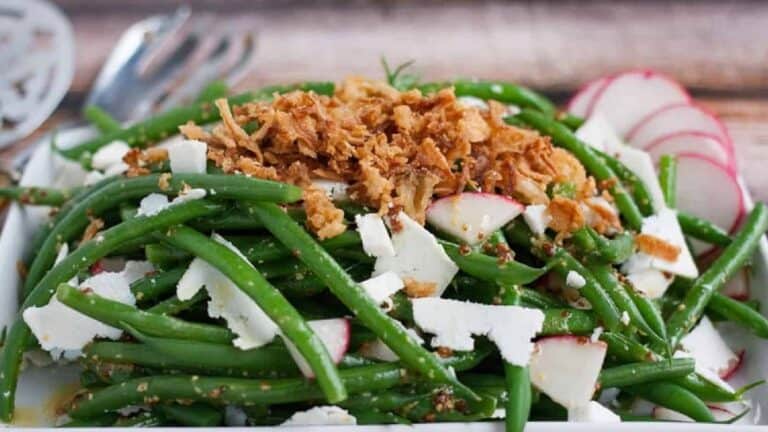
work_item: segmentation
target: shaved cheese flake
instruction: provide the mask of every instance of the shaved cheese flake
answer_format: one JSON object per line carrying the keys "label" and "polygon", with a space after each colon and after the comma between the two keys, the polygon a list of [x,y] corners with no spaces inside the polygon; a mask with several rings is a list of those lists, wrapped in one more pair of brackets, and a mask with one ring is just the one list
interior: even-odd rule
{"label": "shaved cheese flake", "polygon": [[290,418],[279,426],[308,426],[312,425],[316,426],[345,425],[356,425],[357,421],[355,417],[351,415],[345,410],[336,406],[318,406],[305,411],[294,413]]}
{"label": "shaved cheese flake", "polygon": [[571,422],[607,423],[621,423],[621,418],[616,414],[596,401],[591,401],[586,404],[581,405],[568,409],[568,421]]}
{"label": "shaved cheese flake", "polygon": [[395,254],[394,246],[385,226],[383,219],[376,212],[364,215],[356,215],[355,220],[362,243],[363,249],[368,255],[373,257],[386,256],[393,257]]}
{"label": "shaved cheese flake", "polygon": [[116,140],[98,149],[93,155],[91,161],[91,166],[95,169],[102,170],[106,170],[115,165],[123,163],[123,158],[130,150],[130,146],[126,143],[124,141]]}
{"label": "shaved cheese flake", "polygon": [[439,297],[443,292],[458,271],[458,266],[451,260],[437,241],[434,235],[404,213],[402,211],[397,217],[403,228],[392,235],[392,241],[395,251],[395,256],[378,256],[375,264],[374,277],[389,271],[396,273],[403,280],[410,278],[417,282],[428,283],[434,283],[437,287],[432,295]]}
{"label": "shaved cheese flake", "polygon": [[404,283],[400,277],[394,272],[386,272],[360,283],[360,284],[369,296],[379,305],[384,305],[384,310],[390,310],[392,307],[392,301],[390,297],[404,287]]}
{"label": "shaved cheese flake", "polygon": [[[237,347],[244,350],[260,347],[272,341],[279,332],[278,327],[254,301],[243,292],[228,278],[218,270],[200,258],[195,258],[191,263],[177,285],[177,297],[181,300],[187,300],[191,298],[202,288],[206,289],[210,297],[208,305],[208,314],[213,318],[222,318],[227,322],[227,326],[239,337],[232,342]],[[212,238],[242,256],[241,252],[233,245],[215,233]]]}
{"label": "shaved cheese flake", "polygon": [[[80,350],[98,336],[117,340],[122,334],[122,330],[108,326],[76,311],[62,303],[54,296],[47,305],[39,307],[29,307],[23,313],[23,318],[40,343],[42,348],[48,351],[59,350]],[[119,273],[102,272],[85,280],[80,286],[81,290],[88,289],[99,296],[122,303],[135,306],[136,301],[125,278]]]}
{"label": "shaved cheese flake", "polygon": [[676,211],[664,207],[655,215],[648,217],[643,220],[641,232],[659,238],[681,250],[674,262],[640,252],[633,255],[622,267],[622,271],[626,274],[633,274],[650,268],[688,278],[696,278],[699,274],[698,269],[688,248],[683,234],[677,219]]}
{"label": "shaved cheese flake", "polygon": [[125,262],[124,268],[122,269],[121,274],[126,280],[130,284],[156,271],[154,267],[149,261],[130,260]]}
{"label": "shaved cheese flake", "polygon": [[537,236],[543,236],[548,225],[551,221],[551,217],[547,211],[547,206],[542,204],[538,204],[536,205],[530,205],[526,207],[523,213],[523,217],[530,230]]}
{"label": "shaved cheese flake", "polygon": [[471,351],[474,347],[472,336],[486,336],[497,345],[502,356],[507,362],[521,366],[527,365],[534,346],[531,340],[542,328],[544,317],[542,311],[517,306],[495,305],[485,305],[446,299],[432,298],[418,298],[412,300],[414,320],[421,329],[435,335],[431,342],[433,347],[445,347],[460,351]]}
{"label": "shaved cheese flake", "polygon": [[137,216],[152,216],[167,208],[170,204],[167,196],[157,193],[151,193],[142,199],[138,209]]}
{"label": "shaved cheese flake", "polygon": [[201,141],[193,140],[180,140],[174,142],[168,146],[168,154],[172,173],[197,173],[201,174],[206,173],[207,165],[207,144]]}

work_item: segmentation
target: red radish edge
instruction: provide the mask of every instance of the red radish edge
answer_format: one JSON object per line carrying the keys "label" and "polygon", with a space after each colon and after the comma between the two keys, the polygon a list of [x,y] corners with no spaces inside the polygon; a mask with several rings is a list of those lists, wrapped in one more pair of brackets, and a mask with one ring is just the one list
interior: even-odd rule
{"label": "red radish edge", "polygon": [[[731,148],[726,144],[717,136],[709,133],[698,131],[690,131],[682,130],[660,136],[645,147],[642,150],[648,151],[670,139],[682,136],[692,136],[711,139],[717,142],[722,146],[728,157],[729,165],[724,166],[726,169],[733,174],[737,173],[735,160],[735,156]],[[708,158],[712,158],[708,155],[702,154],[700,153],[691,152],[680,154],[693,154]],[[713,159],[712,160],[723,166],[719,161]]]}
{"label": "red radish edge", "polygon": [[742,348],[737,354],[737,361],[730,365],[730,367],[724,372],[720,374],[720,379],[727,380],[733,377],[743,365],[746,350]]}
{"label": "red radish edge", "polygon": [[566,105],[565,110],[570,113],[573,107],[573,106],[578,98],[595,87],[595,92],[589,96],[590,98],[585,107],[585,114],[588,114],[591,109],[594,99],[601,91],[601,87],[608,83],[612,77],[609,76],[604,76],[588,81],[577,88],[575,92]]}
{"label": "red radish edge", "polygon": [[735,232],[741,224],[746,214],[746,209],[741,186],[733,172],[726,166],[706,155],[694,153],[681,153],[677,155],[680,159],[686,157],[701,159],[729,173],[733,180],[738,190],[739,212],[732,226],[727,230],[731,233]]}
{"label": "red radish edge", "polygon": [[607,81],[598,91],[594,96],[587,112],[587,117],[591,116],[596,102],[602,95],[607,87],[612,82],[618,77],[622,75],[636,73],[646,75],[644,76],[656,75],[677,87],[687,96],[689,102],[691,98],[687,90],[679,83],[666,74],[650,69],[631,69],[625,71],[616,73],[612,75],[607,76]]}
{"label": "red radish edge", "polygon": [[98,260],[90,266],[89,270],[91,274],[92,275],[96,275],[100,273],[104,272],[104,270],[102,260]]}
{"label": "red radish edge", "polygon": [[345,329],[344,336],[344,343],[341,348],[337,354],[338,358],[337,359],[335,355],[333,358],[335,364],[340,363],[346,353],[348,352],[351,338],[351,327],[349,319],[345,318],[342,318],[345,324],[344,329]]}
{"label": "red radish edge", "polygon": [[[626,141],[630,141],[639,128],[653,116],[664,111],[684,106],[690,106],[701,111],[704,115],[709,117],[718,125],[723,137],[727,139],[727,143],[722,143],[728,147],[730,153],[733,151],[733,144],[726,127],[713,111],[705,107],[695,104],[690,100],[686,103],[675,103],[663,106],[656,110],[648,114],[643,118],[634,126],[630,130],[625,136]],[[719,136],[717,140],[722,142]],[[680,132],[689,132],[684,130]]]}

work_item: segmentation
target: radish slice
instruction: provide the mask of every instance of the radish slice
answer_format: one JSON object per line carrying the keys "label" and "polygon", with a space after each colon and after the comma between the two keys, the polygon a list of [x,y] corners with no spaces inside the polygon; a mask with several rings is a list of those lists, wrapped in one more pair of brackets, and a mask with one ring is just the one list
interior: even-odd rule
{"label": "radish slice", "polygon": [[485,193],[466,192],[440,199],[431,204],[426,213],[427,220],[430,224],[468,244],[475,244],[481,242],[489,235],[519,215],[525,209],[520,203],[512,199],[500,195]]}
{"label": "radish slice", "polygon": [[[350,326],[348,320],[344,318],[336,318],[334,319],[329,319],[309,321],[307,323],[324,344],[334,363],[338,364],[346,353],[349,347],[350,335]],[[306,378],[314,378],[314,373],[309,365],[292,342],[285,339],[286,346],[297,365]]]}
{"label": "radish slice", "polygon": [[696,362],[697,367],[705,368],[715,372],[722,378],[725,374],[732,374],[733,369],[739,364],[739,358],[730,348],[725,342],[720,334],[714,327],[711,321],[705,316],[693,330],[681,340],[681,346],[693,357]]}
{"label": "radish slice", "polygon": [[582,117],[586,117],[590,109],[594,102],[596,96],[609,81],[611,77],[602,77],[589,82],[580,87],[567,104],[566,111],[574,115]]}
{"label": "radish slice", "polygon": [[745,212],[745,206],[741,189],[735,174],[729,168],[706,156],[690,153],[678,154],[677,202],[680,210],[693,214],[710,221],[723,229],[731,231],[737,227]]}
{"label": "radish slice", "polygon": [[750,295],[751,278],[749,272],[746,270],[742,270],[729,281],[721,291],[721,293],[736,300],[743,301],[748,300]]}
{"label": "radish slice", "polygon": [[744,358],[747,350],[741,349],[737,354],[737,361],[729,364],[729,368],[721,372],[720,377],[724,380],[728,380],[734,376],[740,369],[744,362]]}
{"label": "radish slice", "polygon": [[653,112],[639,122],[626,136],[628,142],[635,147],[644,148],[661,137],[680,132],[693,132],[704,133],[714,136],[732,151],[732,143],[723,123],[711,113],[700,107],[687,102],[664,106]]}
{"label": "radish slice", "polygon": [[674,422],[694,422],[694,420],[687,416],[683,414],[673,410],[659,406],[655,406],[652,411],[652,415],[655,419]]}
{"label": "radish slice", "polygon": [[725,145],[714,135],[701,132],[681,132],[663,136],[652,142],[648,146],[644,148],[653,158],[657,163],[661,156],[666,154],[673,155],[684,154],[688,153],[701,155],[712,159],[724,166],[735,172],[735,163],[734,158]]}
{"label": "radish slice", "polygon": [[596,387],[597,381],[606,353],[607,346],[603,341],[592,342],[588,337],[566,336],[554,336],[540,339],[536,344],[536,348],[531,358],[529,367],[531,380],[534,386],[558,403],[569,409],[575,408],[587,404],[591,399]]}
{"label": "radish slice", "polygon": [[599,112],[606,116],[619,135],[623,136],[648,115],[666,105],[689,102],[690,96],[679,84],[664,75],[648,70],[626,72],[616,76],[602,88],[589,112],[590,116]]}

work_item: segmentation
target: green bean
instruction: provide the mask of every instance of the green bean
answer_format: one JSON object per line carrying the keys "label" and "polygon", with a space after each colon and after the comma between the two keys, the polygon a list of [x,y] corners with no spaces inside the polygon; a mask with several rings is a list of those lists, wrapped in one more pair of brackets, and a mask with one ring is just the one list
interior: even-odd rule
{"label": "green bean", "polygon": [[751,256],[768,227],[768,210],[764,204],[757,203],[731,245],[725,248],[723,252],[715,261],[695,282],[684,298],[682,308],[678,308],[670,317],[668,321],[668,332],[671,347],[676,347],[680,340],[696,323],[701,316],[713,295],[725,285]]}
{"label": "green bean", "polygon": [[515,261],[505,261],[500,264],[498,259],[478,252],[469,251],[465,254],[460,246],[452,243],[440,240],[439,242],[447,254],[456,265],[464,272],[481,280],[488,282],[510,285],[528,284],[536,280],[547,272],[547,268],[534,268]]}
{"label": "green bean", "polygon": [[134,198],[139,198],[151,193],[177,193],[187,187],[200,188],[215,191],[217,199],[253,199],[260,200],[293,201],[301,199],[301,190],[291,185],[255,179],[243,176],[194,174],[176,174],[171,177],[167,188],[161,189],[159,185],[160,174],[154,174],[145,176],[127,179],[117,178],[104,184],[77,203],[56,225],[49,233],[44,243],[38,248],[38,252],[30,267],[24,286],[24,293],[31,291],[54,262],[58,244],[72,240],[88,225],[88,215],[99,215],[109,209],[116,207],[120,202]]}
{"label": "green bean", "polygon": [[223,245],[188,227],[178,226],[162,234],[161,238],[170,245],[192,253],[218,270],[227,277],[244,293],[253,300],[280,329],[282,335],[293,343],[314,372],[318,382],[329,402],[334,403],[345,399],[347,395],[332,359],[321,339],[316,335],[297,311],[280,292],[271,285],[267,281],[253,266],[236,252]]}
{"label": "green bean", "polygon": [[570,129],[575,131],[583,125],[585,121],[585,119],[571,114],[566,112],[562,112],[557,115],[558,121],[566,126]]}
{"label": "green bean", "polygon": [[602,388],[615,387],[621,387],[658,381],[662,381],[687,375],[693,373],[695,364],[693,359],[684,358],[680,359],[663,360],[655,362],[646,362],[632,363],[603,369],[600,373],[599,382]]}
{"label": "green bean", "polygon": [[118,131],[122,128],[121,124],[111,115],[97,105],[87,105],[83,111],[83,116],[98,130],[104,134],[111,133]]}
{"label": "green bean", "polygon": [[223,413],[221,408],[215,408],[209,405],[200,403],[194,403],[190,405],[175,404],[159,405],[156,407],[165,417],[176,422],[181,425],[196,427],[213,427],[221,425],[223,421]]}
{"label": "green bean", "polygon": [[[507,394],[506,402],[504,406],[506,415],[505,418],[505,428],[506,432],[523,432],[530,414],[532,394],[531,393],[531,384],[528,366],[520,366],[504,361],[503,364]],[[522,294],[518,286],[506,286],[500,296],[503,304],[508,305],[519,305]]]}
{"label": "green bean", "polygon": [[609,265],[593,264],[587,267],[596,280],[605,290],[617,306],[619,310],[624,311],[628,314],[631,324],[654,339],[665,343],[663,336],[658,334],[651,328],[628,292],[628,290],[618,279],[613,268]]}
{"label": "green bean", "polygon": [[170,316],[156,314],[140,310],[128,305],[102,297],[92,293],[87,293],[63,283],[57,290],[57,297],[61,302],[85,315],[111,326],[126,329],[133,327],[147,334],[187,340],[225,344],[230,344],[233,337],[232,333],[226,328],[207,324],[203,324],[184,321]]}
{"label": "green bean", "polygon": [[133,427],[137,428],[142,427],[157,427],[167,425],[167,420],[160,413],[153,411],[147,411],[145,412],[141,412],[132,416],[126,417],[119,417],[112,426],[125,428],[129,427]]}
{"label": "green bean", "polygon": [[[126,128],[102,135],[84,142],[71,148],[58,150],[64,157],[75,160],[87,153],[93,153],[105,145],[117,140],[123,141],[132,147],[138,147],[178,134],[177,128],[191,121],[199,125],[216,121],[220,119],[218,111],[210,103],[206,102],[198,105],[174,108]],[[254,98],[253,94],[245,93],[228,99],[230,105],[237,105],[248,102]]]}
{"label": "green bean", "polygon": [[718,246],[727,246],[732,243],[732,239],[727,232],[716,225],[710,222],[685,212],[678,211],[677,218],[682,230],[688,236]]}
{"label": "green bean", "polygon": [[155,300],[158,298],[175,291],[176,285],[186,270],[186,267],[178,267],[169,270],[154,274],[148,275],[143,278],[137,280],[131,284],[131,290],[138,302],[147,302]]}
{"label": "green bean", "polygon": [[660,310],[652,300],[643,294],[631,287],[627,287],[626,290],[637,308],[645,320],[650,329],[662,339],[666,341],[667,339],[666,325]]}
{"label": "green bean", "polygon": [[641,226],[643,217],[635,202],[620,183],[616,181],[616,173],[586,144],[581,141],[565,126],[543,115],[529,109],[523,109],[521,113],[515,116],[539,131],[539,132],[552,138],[554,144],[567,150],[573,154],[597,180],[609,183],[609,189],[621,214],[630,229],[639,230]]}
{"label": "green bean", "polygon": [[354,416],[357,422],[357,425],[383,425],[398,424],[409,425],[412,423],[407,419],[390,412],[383,412],[367,408],[361,407],[349,410],[350,414]]}
{"label": "green bean", "polygon": [[162,269],[170,269],[176,266],[183,266],[182,263],[187,262],[192,258],[189,254],[183,251],[169,247],[163,244],[155,243],[150,243],[145,246],[144,251],[146,258],[154,267]]}
{"label": "green bean", "polygon": [[676,194],[677,178],[677,160],[675,155],[662,155],[659,161],[659,181],[666,205],[671,208],[676,208],[677,204]]}
{"label": "green bean", "polygon": [[50,188],[33,186],[12,186],[0,188],[0,198],[6,198],[24,205],[56,206],[60,206],[72,198],[74,194],[78,190]]}
{"label": "green bean", "polygon": [[458,80],[450,83],[443,83],[427,84],[419,87],[429,91],[435,88],[453,86],[456,96],[470,96],[479,98],[485,100],[495,100],[502,103],[511,104],[526,108],[533,108],[549,116],[553,116],[556,109],[554,105],[545,97],[527,88],[508,83],[484,81],[466,80]]}
{"label": "green bean", "polygon": [[[268,405],[323,399],[323,393],[315,380],[307,380],[303,378],[293,378],[270,380],[252,380],[248,379],[174,375],[139,378],[92,392],[75,402],[69,414],[73,418],[91,417],[116,410],[122,407],[139,403],[148,398],[157,398],[157,402],[181,400],[198,401],[216,404]],[[340,370],[339,373],[345,386],[351,394],[384,390],[420,378],[396,362]],[[441,360],[445,367],[450,366],[459,371],[475,367],[488,353],[475,351]]]}
{"label": "green bean", "polygon": [[597,326],[597,321],[594,315],[588,311],[573,309],[547,309],[543,311],[545,318],[543,325],[542,330],[539,334],[544,336],[549,335],[555,335],[570,334],[583,335],[590,334]]}
{"label": "green bean", "polygon": [[[440,398],[437,395],[426,399],[421,399],[398,410],[398,414],[415,422],[471,422],[490,418],[494,414],[497,404],[496,398],[482,394],[481,398],[478,402],[468,401],[465,402],[461,399],[457,400],[454,407],[446,407],[434,402],[434,398]],[[446,389],[442,391],[450,397],[455,398],[453,389]],[[460,410],[455,406],[464,406],[465,410]]]}
{"label": "green bean", "polygon": [[[605,163],[628,188],[632,195],[634,201],[642,214],[646,216],[654,214],[654,203],[647,187],[642,180],[619,160],[609,155],[598,150],[593,150]],[[632,229],[640,229],[634,227]]]}
{"label": "green bean", "polygon": [[97,238],[83,243],[77,249],[49,271],[45,275],[25,299],[15,320],[9,329],[0,357],[0,373],[4,378],[0,383],[0,392],[3,396],[0,401],[0,419],[9,422],[13,414],[14,397],[22,355],[32,335],[29,328],[21,317],[21,313],[29,307],[46,305],[58,285],[65,282],[131,238],[173,225],[189,219],[223,211],[223,206],[212,204],[204,200],[195,200],[176,205],[155,215],[138,217],[131,221],[122,223],[104,231]]}
{"label": "green bean", "polygon": [[410,337],[402,325],[385,314],[381,309],[367,294],[308,233],[277,206],[267,203],[252,203],[247,205],[249,212],[260,219],[267,229],[287,247],[295,251],[298,257],[329,289],[346,306],[391,349],[396,353],[407,366],[421,373],[430,380],[454,384],[468,394],[473,395],[472,391],[457,383],[452,373],[441,364],[435,355],[427,351]]}
{"label": "green bean", "polygon": [[213,102],[217,99],[226,97],[229,93],[230,89],[227,83],[221,80],[213,80],[206,84],[200,91],[194,102],[197,103]]}
{"label": "green bean", "polygon": [[172,296],[146,309],[149,313],[173,316],[185,311],[202,302],[207,298],[207,293],[204,291],[198,291],[191,299],[185,300],[181,300],[175,295]]}
{"label": "green bean", "polygon": [[556,248],[549,257],[546,257],[548,265],[552,270],[563,278],[567,278],[568,273],[572,271],[577,273],[583,277],[585,281],[585,285],[578,290],[590,303],[597,316],[601,319],[607,329],[613,330],[619,327],[620,323],[620,315],[614,302],[594,276],[579,262],[563,248]]}
{"label": "green bean", "polygon": [[715,420],[709,408],[697,396],[681,386],[672,383],[660,381],[652,383],[629,386],[624,388],[628,392],[634,394],[654,403],[681,413],[699,422],[714,422]]}
{"label": "green bean", "polygon": [[693,373],[679,378],[672,379],[671,382],[676,384],[684,388],[706,402],[731,402],[741,400],[741,394],[728,390],[719,385],[709,381],[697,374]]}
{"label": "green bean", "polygon": [[652,362],[658,360],[660,357],[648,348],[635,340],[616,332],[603,332],[599,338],[603,341],[607,343],[607,353],[622,362]]}
{"label": "green bean", "polygon": [[[589,236],[594,245],[592,251],[586,255],[607,263],[616,264],[624,263],[635,251],[634,235],[626,231],[615,235],[611,240],[601,235],[588,225],[576,231],[576,234],[584,232]],[[574,240],[584,242],[581,235],[574,238]]]}
{"label": "green bean", "polygon": [[715,312],[726,319],[742,326],[748,329],[761,338],[768,338],[768,319],[759,312],[743,302],[738,301],[720,293],[715,293],[710,300],[707,309]]}

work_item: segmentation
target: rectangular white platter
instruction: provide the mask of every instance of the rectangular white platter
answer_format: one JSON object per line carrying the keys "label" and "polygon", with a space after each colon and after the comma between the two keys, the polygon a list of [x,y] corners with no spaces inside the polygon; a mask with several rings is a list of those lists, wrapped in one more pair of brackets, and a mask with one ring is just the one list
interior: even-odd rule
{"label": "rectangular white platter", "polygon": [[[17,423],[10,428],[24,427],[28,430],[51,430],[55,420],[55,408],[64,396],[76,388],[78,380],[78,367],[74,365],[63,367],[54,365],[50,367],[26,367],[18,386],[17,407]],[[13,204],[9,210],[0,241],[0,328],[10,325],[17,315],[18,295],[20,280],[16,264],[35,251],[28,250],[36,229],[47,219],[48,208],[23,207]],[[721,431],[768,430],[768,426],[751,426],[751,424],[768,425],[768,419],[760,414],[768,409],[768,385],[762,385],[748,394],[753,408],[743,423],[735,425],[710,425],[687,423],[640,423],[600,424],[545,422],[532,422],[526,427],[526,432],[588,432],[630,431],[647,432],[680,431]],[[48,136],[33,154],[21,180],[21,184],[41,186],[82,184],[82,175],[75,166],[65,163],[51,152]],[[762,340],[736,328],[720,328],[734,348],[746,349],[744,365],[730,382],[736,386],[768,378],[768,341]],[[356,426],[272,428],[256,428],[260,430],[293,430],[297,432],[345,432],[354,431],[377,432],[391,431],[414,432],[500,432],[504,430],[503,422],[484,422],[480,423],[425,424],[413,426]],[[752,262],[751,273],[752,286],[751,297],[760,301],[764,308],[768,305],[768,243],[764,237]],[[70,129],[56,134],[57,145],[64,147],[76,144],[93,133],[87,129]],[[209,428],[223,431],[237,428]],[[752,200],[747,196],[748,208]]]}

